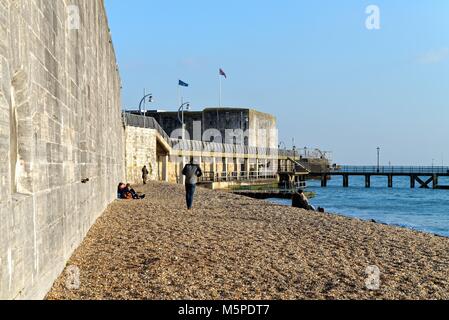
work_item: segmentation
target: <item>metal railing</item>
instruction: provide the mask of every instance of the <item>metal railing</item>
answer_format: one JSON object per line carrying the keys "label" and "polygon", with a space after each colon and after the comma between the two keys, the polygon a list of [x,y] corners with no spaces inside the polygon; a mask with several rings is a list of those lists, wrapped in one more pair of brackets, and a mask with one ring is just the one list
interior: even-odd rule
{"label": "metal railing", "polygon": [[311,172],[304,167],[300,165],[291,163],[293,164],[282,165],[282,164],[278,166],[279,172]]}
{"label": "metal railing", "polygon": [[328,172],[343,173],[359,173],[374,174],[378,173],[383,174],[449,174],[449,167],[441,166],[379,166],[381,167],[373,166],[343,166],[336,168],[330,168]]}
{"label": "metal railing", "polygon": [[235,154],[245,154],[267,156],[273,156],[273,158],[278,158],[279,149],[275,148],[252,147],[239,144],[230,144],[209,142],[193,140],[171,138],[153,117],[149,117],[141,115],[132,114],[128,112],[123,112],[122,115],[124,125],[143,128],[152,129],[156,130],[172,148],[176,150],[189,152],[193,151],[202,152],[211,152]]}
{"label": "metal railing", "polygon": [[174,150],[190,152],[212,152],[232,154],[245,154],[265,156],[270,156],[277,159],[278,157],[278,149],[271,148],[253,147],[243,145],[235,144],[229,144],[221,143],[209,142],[194,140],[186,140],[170,138],[170,144]]}
{"label": "metal railing", "polygon": [[[122,115],[124,126],[131,126],[156,130],[173,150],[188,152],[212,152],[232,154],[236,154],[257,155],[266,157],[268,156],[273,159],[285,158],[296,159],[300,156],[298,150],[290,150],[274,148],[270,148],[247,146],[240,144],[235,144],[217,143],[211,142],[171,138],[160,125],[155,118],[123,111]],[[307,164],[301,162],[301,166],[308,170]]]}
{"label": "metal railing", "polygon": [[143,128],[151,129],[155,130],[162,136],[165,141],[171,145],[170,138],[169,136],[154,118],[132,114],[127,112],[123,112],[122,115],[123,122],[125,126],[129,126]]}
{"label": "metal railing", "polygon": [[265,173],[265,172],[223,172],[215,172],[209,171],[207,172],[203,172],[203,176],[199,178],[199,182],[221,182],[244,181],[249,181],[270,180],[277,180],[277,173],[269,172]]}
{"label": "metal railing", "polygon": [[299,156],[298,152],[294,150],[279,149],[278,152],[279,156],[283,157],[298,158]]}

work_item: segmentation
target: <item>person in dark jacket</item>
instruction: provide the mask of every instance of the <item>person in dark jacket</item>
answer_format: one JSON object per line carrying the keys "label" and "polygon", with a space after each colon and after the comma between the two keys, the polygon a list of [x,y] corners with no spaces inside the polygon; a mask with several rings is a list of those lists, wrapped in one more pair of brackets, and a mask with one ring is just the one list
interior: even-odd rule
{"label": "person in dark jacket", "polygon": [[302,209],[316,211],[314,207],[310,205],[308,200],[302,189],[298,189],[298,190],[292,197],[292,207],[296,208],[300,208]]}
{"label": "person in dark jacket", "polygon": [[143,184],[145,185],[147,183],[147,179],[149,174],[149,172],[146,166],[146,164],[142,169],[142,174]]}
{"label": "person in dark jacket", "polygon": [[196,164],[194,163],[193,159],[191,159],[190,163],[185,166],[182,172],[182,173],[185,177],[186,199],[187,209],[190,210],[192,209],[193,205],[194,196],[198,179],[198,178],[202,176],[202,172],[200,167]]}
{"label": "person in dark jacket", "polygon": [[126,199],[126,184],[121,182],[120,182],[117,189],[117,198],[120,199]]}

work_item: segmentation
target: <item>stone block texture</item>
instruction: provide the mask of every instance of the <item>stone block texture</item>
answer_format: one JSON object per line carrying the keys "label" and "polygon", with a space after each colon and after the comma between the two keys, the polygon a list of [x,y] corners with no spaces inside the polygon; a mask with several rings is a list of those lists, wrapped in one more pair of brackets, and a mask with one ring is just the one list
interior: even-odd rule
{"label": "stone block texture", "polygon": [[[120,116],[120,80],[104,7],[103,0],[0,0],[0,299],[42,299],[64,267],[67,260],[80,243],[96,219],[116,196],[116,184],[125,178],[124,151],[124,132]],[[89,182],[81,183],[87,177]]]}
{"label": "stone block texture", "polygon": [[142,184],[142,169],[145,164],[149,172],[148,180],[158,180],[157,143],[157,137],[156,139],[157,132],[154,130],[142,128],[127,126],[125,131],[126,151],[126,179],[128,183],[135,184]]}

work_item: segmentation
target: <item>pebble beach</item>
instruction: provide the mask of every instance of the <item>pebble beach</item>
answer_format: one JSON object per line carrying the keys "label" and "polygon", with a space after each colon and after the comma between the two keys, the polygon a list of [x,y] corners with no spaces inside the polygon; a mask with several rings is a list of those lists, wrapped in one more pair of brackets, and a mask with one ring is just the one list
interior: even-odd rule
{"label": "pebble beach", "polygon": [[[46,297],[51,300],[106,300],[129,299],[143,300],[208,299],[282,299],[286,300],[307,299],[449,299],[449,239],[416,231],[348,218],[337,215],[316,213],[274,204],[229,193],[198,188],[193,211],[185,210],[184,187],[177,185],[154,182],[135,189],[146,194],[143,200],[113,202],[96,222],[83,242],[67,263],[67,267],[78,267],[80,272],[79,288],[67,287],[67,272],[63,272]],[[367,288],[368,270],[374,266],[381,272],[377,289]]]}

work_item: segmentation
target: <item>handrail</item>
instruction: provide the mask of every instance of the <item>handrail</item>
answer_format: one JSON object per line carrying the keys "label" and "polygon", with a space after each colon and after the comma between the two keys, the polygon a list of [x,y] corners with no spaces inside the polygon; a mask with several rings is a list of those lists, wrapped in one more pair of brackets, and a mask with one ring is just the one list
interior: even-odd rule
{"label": "handrail", "polygon": [[235,154],[246,154],[266,156],[267,155],[271,155],[277,158],[280,150],[276,148],[270,148],[254,147],[236,144],[230,144],[201,141],[177,139],[170,137],[153,117],[148,117],[146,116],[133,114],[125,111],[122,114],[123,121],[125,126],[129,126],[138,127],[156,130],[173,149],[181,151],[217,152]]}
{"label": "handrail", "polygon": [[443,166],[378,166],[341,166],[337,168],[331,168],[327,171],[322,173],[355,173],[378,174],[449,174],[449,167]]}
{"label": "handrail", "polygon": [[175,150],[182,151],[214,152],[226,153],[231,154],[245,154],[265,156],[269,156],[278,157],[278,149],[274,148],[252,147],[239,144],[231,144],[211,142],[194,140],[184,140],[180,139],[170,138],[170,142],[172,146]]}
{"label": "handrail", "polygon": [[132,114],[127,112],[123,112],[122,114],[122,118],[125,126],[130,126],[143,128],[152,129],[156,130],[163,138],[166,142],[170,144],[170,138],[169,136],[154,118]]}
{"label": "handrail", "polygon": [[234,181],[267,180],[277,180],[277,173],[269,172],[257,172],[253,171],[249,172],[244,171],[238,172],[221,172],[207,171],[203,173],[203,177],[199,178],[199,182],[227,182]]}
{"label": "handrail", "polygon": [[[173,149],[180,151],[190,152],[194,151],[203,152],[216,152],[232,154],[241,154],[265,156],[271,156],[275,158],[285,157],[292,161],[300,155],[297,150],[288,150],[276,148],[270,148],[246,146],[242,144],[234,144],[218,143],[202,141],[177,139],[171,138],[160,125],[155,118],[124,111],[123,110],[122,115],[123,122],[125,126],[131,126],[156,130],[169,145]],[[310,172],[310,169],[303,164],[297,164]]]}

